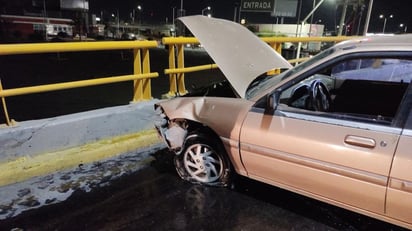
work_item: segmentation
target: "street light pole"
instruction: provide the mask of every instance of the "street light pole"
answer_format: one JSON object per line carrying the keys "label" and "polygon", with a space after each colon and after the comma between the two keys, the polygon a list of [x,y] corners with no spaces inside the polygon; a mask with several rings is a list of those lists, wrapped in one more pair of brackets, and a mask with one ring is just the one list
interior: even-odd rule
{"label": "street light pole", "polygon": [[142,22],[142,18],[141,15],[142,9],[143,9],[141,5],[138,5],[136,9],[137,9],[136,13],[138,14],[134,16],[137,18],[137,22],[138,24],[142,24],[141,20]]}
{"label": "street light pole", "polygon": [[120,22],[119,15],[119,11],[118,8],[116,12],[117,14],[117,27],[116,38],[120,38]]}
{"label": "street light pole", "polygon": [[402,22],[399,26],[399,28],[403,30],[402,32],[405,33],[407,32],[407,25],[403,23]]}
{"label": "street light pole", "polygon": [[[312,27],[314,14],[312,14],[311,17],[310,25],[309,32],[309,37],[313,36],[312,35]],[[312,7],[313,9],[316,5],[316,0],[313,0],[313,5]]]}
{"label": "street light pole", "polygon": [[172,10],[173,25],[173,31],[175,28],[175,23],[176,17],[175,10],[176,12],[176,7],[173,7]]}
{"label": "street light pole", "polygon": [[46,0],[43,0],[43,9],[44,13],[43,11],[44,23],[45,35],[45,39],[47,42],[48,38],[48,34],[47,29],[49,21],[48,19],[46,7]]}
{"label": "street light pole", "polygon": [[[382,14],[379,16],[379,18],[384,19],[383,27],[382,31],[383,35],[385,32],[387,20],[387,17]],[[389,17],[389,18],[393,18],[393,17],[392,13]]]}
{"label": "street light pole", "polygon": [[[185,34],[185,27],[182,22],[176,22],[176,32],[178,36],[181,36]],[[180,0],[180,9],[178,11],[177,17],[181,17],[185,16],[185,11],[183,7],[183,0]]]}
{"label": "street light pole", "polygon": [[208,6],[204,8],[205,9],[202,9],[201,13],[203,17],[205,11],[208,10],[208,12],[211,8],[212,7]]}
{"label": "street light pole", "polygon": [[[349,0],[345,0],[343,7],[342,14],[340,21],[338,33],[338,36],[341,36],[342,35],[343,27],[344,27],[347,9],[349,2]],[[346,28],[345,29],[346,31]]]}
{"label": "street light pole", "polygon": [[[299,37],[302,37],[302,32],[303,26],[304,26],[306,22],[311,16],[320,6],[325,0],[320,0],[315,7],[314,6],[312,10],[302,21],[300,27]],[[302,46],[302,43],[300,42],[299,41],[297,50],[296,54],[296,58],[300,58],[300,50]]]}
{"label": "street light pole", "polygon": [[375,0],[370,0],[369,3],[367,15],[365,23],[363,35],[365,36],[367,33],[370,21],[371,13],[373,6],[373,1]]}
{"label": "street light pole", "polygon": [[304,18],[302,22],[305,23],[311,16],[320,6],[325,0],[320,0],[319,4],[318,2],[317,5],[314,7],[313,7],[312,11]]}
{"label": "street light pole", "polygon": [[384,17],[384,22],[382,32],[384,35],[386,26],[387,19],[388,18]]}

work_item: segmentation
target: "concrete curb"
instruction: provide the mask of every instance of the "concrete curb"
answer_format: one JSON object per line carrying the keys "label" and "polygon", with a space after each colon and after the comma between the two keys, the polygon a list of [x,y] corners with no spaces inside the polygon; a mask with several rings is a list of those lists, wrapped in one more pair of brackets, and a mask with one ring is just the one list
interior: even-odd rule
{"label": "concrete curb", "polygon": [[133,103],[128,105],[101,109],[46,119],[21,122],[12,127],[0,128],[0,187],[57,171],[96,161],[160,143],[153,125],[154,114],[153,105],[159,100],[153,100],[145,102]]}
{"label": "concrete curb", "polygon": [[19,182],[38,176],[49,174],[53,172],[59,171],[75,167],[83,164],[87,164],[124,153],[158,144],[161,142],[159,139],[155,130],[148,130],[137,133],[130,134],[98,140],[99,141],[63,150],[47,153],[37,155],[32,157],[28,156],[21,157],[14,160],[3,163],[0,163],[0,187],[10,184]]}

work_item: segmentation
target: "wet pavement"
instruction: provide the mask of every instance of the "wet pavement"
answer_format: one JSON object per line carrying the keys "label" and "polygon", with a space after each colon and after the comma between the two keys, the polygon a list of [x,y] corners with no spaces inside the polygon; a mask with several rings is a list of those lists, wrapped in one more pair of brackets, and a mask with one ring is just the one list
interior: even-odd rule
{"label": "wet pavement", "polygon": [[[215,188],[192,185],[182,181],[175,172],[171,159],[166,157],[164,149],[154,153],[150,151],[126,154],[107,160],[46,176],[39,177],[23,184],[16,184],[3,189],[0,193],[0,230],[206,230],[375,230],[388,230],[399,231],[401,228],[264,184],[241,177],[236,178],[234,189]],[[8,88],[26,86],[45,83],[77,80],[85,78],[127,74],[132,72],[131,52],[112,52],[51,54],[23,56],[1,57],[2,73],[3,87]],[[42,118],[106,107],[128,104],[132,96],[132,82],[16,97],[11,97],[7,99],[11,117],[17,121]],[[162,73],[167,64],[167,51],[163,49],[154,49],[151,53],[152,71],[159,71],[160,77],[152,80],[153,97],[158,98],[168,91],[168,77]],[[221,73],[215,69],[187,75],[186,81],[188,89],[193,83],[199,86],[222,78]],[[185,54],[187,66],[211,63],[210,59],[204,52],[190,51]],[[5,120],[0,113],[0,123]]]}
{"label": "wet pavement", "polygon": [[145,167],[152,161],[151,154],[160,148],[164,148],[164,144],[160,144],[131,152],[121,154],[117,156],[88,164],[81,164],[74,168],[65,170],[42,176],[32,178],[26,181],[21,182],[2,187],[0,191],[0,221],[14,217],[25,211],[39,208],[43,206],[58,203],[64,201],[77,191],[88,192],[93,190],[110,184],[110,182],[129,174],[133,173]]}
{"label": "wet pavement", "polygon": [[[145,157],[146,167],[138,168],[111,179],[93,183],[93,187],[75,188],[68,199],[63,202],[48,205],[37,209],[26,211],[15,217],[0,221],[0,230],[206,230],[360,230],[386,230],[401,231],[401,228],[335,207],[264,184],[241,177],[235,179],[235,187],[231,189],[199,186],[184,182],[176,175],[171,159],[171,154],[164,149],[160,150]],[[107,169],[107,165],[101,164],[101,169]],[[111,160],[111,166],[115,165],[116,161]]]}

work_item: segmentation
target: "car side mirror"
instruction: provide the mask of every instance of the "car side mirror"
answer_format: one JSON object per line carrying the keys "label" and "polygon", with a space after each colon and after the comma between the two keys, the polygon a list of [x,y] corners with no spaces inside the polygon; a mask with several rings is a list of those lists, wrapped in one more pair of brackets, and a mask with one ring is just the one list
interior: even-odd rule
{"label": "car side mirror", "polygon": [[266,102],[267,102],[266,109],[267,112],[272,114],[277,108],[279,101],[281,93],[281,91],[279,90],[275,90],[275,91],[269,94],[268,94]]}

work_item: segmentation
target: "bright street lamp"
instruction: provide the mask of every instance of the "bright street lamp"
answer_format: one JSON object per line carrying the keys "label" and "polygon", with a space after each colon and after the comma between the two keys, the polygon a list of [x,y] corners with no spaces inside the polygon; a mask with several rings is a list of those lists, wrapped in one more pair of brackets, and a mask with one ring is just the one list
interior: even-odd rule
{"label": "bright street lamp", "polygon": [[142,17],[141,13],[142,15],[142,11],[143,9],[141,5],[138,5],[136,9],[138,11],[135,11],[134,20],[137,18],[137,21],[140,25],[141,23]]}
{"label": "bright street lamp", "polygon": [[407,25],[403,23],[402,22],[399,26],[400,29],[404,31],[401,32],[406,33],[407,29]]}
{"label": "bright street lamp", "polygon": [[[385,15],[381,14],[379,17],[380,19],[384,19],[384,21],[382,33],[385,33],[386,26],[387,20],[388,19]],[[389,18],[393,18],[394,17],[392,13],[390,16],[389,14]]]}
{"label": "bright street lamp", "polygon": [[[202,8],[201,14],[204,15],[204,13],[206,10],[209,11],[212,9],[210,8],[212,7],[209,6],[205,7],[203,10]],[[208,16],[210,15],[209,13]]]}

